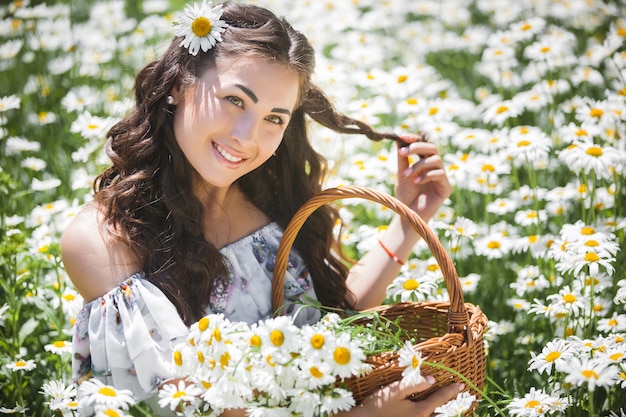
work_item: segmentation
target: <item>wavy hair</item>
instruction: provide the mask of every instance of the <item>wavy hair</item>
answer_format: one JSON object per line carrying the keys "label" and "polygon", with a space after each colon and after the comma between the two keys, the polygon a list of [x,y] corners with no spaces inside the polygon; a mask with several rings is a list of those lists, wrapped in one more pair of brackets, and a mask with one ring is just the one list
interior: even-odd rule
{"label": "wavy hair", "polygon": [[[310,144],[306,128],[307,116],[336,132],[364,134],[371,139],[398,138],[392,134],[380,134],[365,124],[337,112],[322,91],[310,81],[314,70],[314,50],[304,35],[268,10],[257,6],[227,2],[223,6],[223,19],[229,24],[222,36],[224,40],[207,52],[193,56],[180,46],[181,38],[174,38],[165,53],[140,71],[135,80],[135,108],[109,130],[105,149],[112,163],[94,182],[95,200],[103,208],[109,232],[128,245],[142,262],[146,278],[159,287],[177,308],[182,318],[188,325],[203,316],[215,286],[224,285],[229,273],[228,263],[218,249],[203,237],[203,206],[192,192],[192,184],[198,175],[185,158],[176,141],[173,129],[173,109],[165,100],[174,88],[186,89],[221,57],[252,56],[277,62],[296,72],[300,80],[300,98],[275,156],[253,171],[238,180],[238,184],[248,200],[284,229],[298,208],[319,191],[326,172],[326,161]],[[345,259],[335,256],[341,251],[332,231],[339,214],[332,206],[324,206],[311,215],[302,228],[294,244],[311,274],[317,296],[324,305],[345,308],[352,307],[345,282],[348,272]]]}

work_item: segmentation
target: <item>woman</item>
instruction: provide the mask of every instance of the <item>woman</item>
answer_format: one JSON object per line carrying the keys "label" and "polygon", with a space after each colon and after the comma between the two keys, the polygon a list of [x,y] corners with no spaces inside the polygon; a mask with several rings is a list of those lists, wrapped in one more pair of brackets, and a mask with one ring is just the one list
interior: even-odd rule
{"label": "woman", "polygon": [[[325,167],[323,158],[312,148],[307,137],[306,116],[338,132],[364,134],[375,141],[388,137],[399,140],[397,197],[427,220],[433,215],[452,191],[435,146],[411,135],[399,137],[377,133],[368,126],[336,112],[321,90],[310,81],[314,68],[314,51],[305,36],[264,8],[230,2],[216,7],[203,3],[190,8],[177,29],[178,35],[163,55],[140,71],[136,78],[134,110],[110,130],[106,150],[113,164],[94,181],[95,199],[78,215],[62,236],[62,255],[66,271],[87,302],[76,321],[74,340],[73,372],[77,383],[92,376],[117,387],[131,389],[140,400],[154,398],[160,385],[169,379],[170,340],[185,334],[189,325],[210,312],[223,312],[229,319],[254,322],[271,316],[270,290],[273,261],[282,231],[298,208],[320,189]],[[337,248],[332,232],[338,212],[329,206],[318,210],[308,219],[294,244],[285,281],[285,300],[292,302],[287,314],[296,312],[295,303],[307,294],[328,306],[363,309],[382,302],[386,288],[400,270],[399,260],[408,257],[419,236],[399,218],[393,219],[383,241],[349,270],[336,256]],[[428,382],[414,386],[388,385],[346,415],[380,415],[392,406],[396,415],[430,415],[435,408],[457,395],[458,386],[442,388],[420,403],[404,400],[408,394],[428,388]],[[305,309],[294,318],[299,324],[318,320],[319,312]],[[409,167],[409,156],[419,154],[419,161]]]}

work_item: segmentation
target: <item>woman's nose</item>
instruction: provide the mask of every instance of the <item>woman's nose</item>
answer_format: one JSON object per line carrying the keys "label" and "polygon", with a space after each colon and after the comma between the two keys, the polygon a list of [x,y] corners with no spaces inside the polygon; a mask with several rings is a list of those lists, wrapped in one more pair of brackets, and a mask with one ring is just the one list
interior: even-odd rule
{"label": "woman's nose", "polygon": [[248,114],[249,115],[243,115],[235,120],[235,122],[232,128],[232,138],[238,142],[243,143],[251,141],[255,139],[257,132],[258,126],[258,122],[252,115]]}

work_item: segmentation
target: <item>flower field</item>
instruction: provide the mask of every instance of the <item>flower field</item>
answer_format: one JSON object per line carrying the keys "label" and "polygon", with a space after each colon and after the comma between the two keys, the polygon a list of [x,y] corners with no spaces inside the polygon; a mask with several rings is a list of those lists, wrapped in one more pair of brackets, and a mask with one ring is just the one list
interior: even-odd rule
{"label": "flower field", "polygon": [[[454,187],[453,194],[430,224],[454,260],[467,302],[480,306],[490,320],[486,338],[488,366],[484,397],[475,408],[475,416],[626,416],[626,103],[626,6],[621,0],[386,0],[253,0],[255,4],[267,6],[309,36],[318,53],[316,79],[341,110],[387,132],[425,132],[438,145]],[[174,12],[184,7],[180,0],[42,2],[25,0],[0,5],[0,388],[0,413],[30,416],[72,416],[78,407],[70,373],[72,324],[83,302],[67,277],[60,260],[59,236],[80,207],[90,200],[92,179],[108,164],[101,150],[108,128],[133,106],[132,89],[135,72],[163,51],[173,35]],[[325,185],[357,184],[392,193],[396,175],[395,145],[358,136],[345,136],[311,125],[316,148],[327,157],[330,173]],[[427,247],[420,243],[388,292],[388,302],[448,299],[440,270]],[[341,238],[349,254],[357,259],[377,242],[392,214],[389,209],[358,200],[341,201],[344,227]],[[108,389],[110,402],[100,415],[145,415],[126,393]],[[456,416],[453,404],[439,410],[439,416]],[[100,396],[105,387],[90,387]],[[170,391],[172,403],[180,391]]]}

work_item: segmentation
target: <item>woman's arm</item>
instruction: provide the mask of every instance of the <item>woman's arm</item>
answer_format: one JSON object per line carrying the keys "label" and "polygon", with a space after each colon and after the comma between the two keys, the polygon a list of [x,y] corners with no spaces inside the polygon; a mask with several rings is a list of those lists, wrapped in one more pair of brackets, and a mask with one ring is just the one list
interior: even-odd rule
{"label": "woman's arm", "polygon": [[96,206],[92,203],[79,212],[64,232],[61,239],[61,255],[65,270],[73,283],[81,295],[86,301],[90,301],[106,293],[121,283],[124,279],[141,270],[141,265],[128,247],[110,237],[101,226],[101,217]]}
{"label": "woman's arm", "polygon": [[[428,221],[437,211],[450,194],[452,189],[447,177],[442,160],[438,153],[436,145],[421,140],[420,136],[401,136],[410,145],[398,149],[398,180],[395,190],[396,197],[417,213],[424,221]],[[355,308],[359,310],[379,305],[383,301],[387,287],[397,275],[401,265],[392,258],[383,247],[397,256],[399,260],[406,261],[419,238],[418,233],[405,221],[398,216],[392,220],[381,241],[382,245],[376,245],[351,268],[347,283],[348,287],[355,296]],[[420,158],[412,166],[408,161],[412,155]]]}

